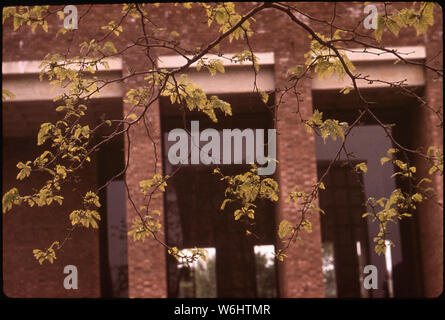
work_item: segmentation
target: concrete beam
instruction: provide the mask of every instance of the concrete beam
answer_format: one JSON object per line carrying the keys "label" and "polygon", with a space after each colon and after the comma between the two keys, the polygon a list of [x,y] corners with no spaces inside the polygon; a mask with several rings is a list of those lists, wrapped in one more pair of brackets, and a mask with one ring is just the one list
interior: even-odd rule
{"label": "concrete beam", "polygon": [[[28,101],[44,101],[51,100],[64,92],[64,89],[57,87],[54,90],[47,79],[40,81],[39,76],[40,69],[38,67],[41,61],[19,61],[15,62],[2,62],[2,79],[3,83],[2,88],[11,91],[17,96],[11,102]],[[100,65],[95,76],[102,80],[110,80],[117,79],[122,77],[122,63],[121,59],[108,59],[110,67],[109,71]],[[100,94],[95,96],[97,98],[118,98],[123,96],[123,91],[119,82],[113,82],[100,90]]]}
{"label": "concrete beam", "polygon": [[[158,67],[161,68],[169,69],[181,67],[187,63],[187,59],[185,57],[178,55],[167,55],[163,56],[158,56]],[[242,64],[232,62],[231,59],[234,55],[234,53],[230,54],[224,54],[220,56],[213,54],[208,54],[203,57],[203,59],[219,59],[225,67],[228,66],[241,66],[252,65],[252,62],[246,62]],[[264,53],[254,53],[258,60],[259,65],[274,65],[274,52],[266,52]],[[196,68],[197,62],[191,64],[191,68]],[[190,59],[194,56],[187,55],[186,57]]]}
{"label": "concrete beam", "polygon": [[[219,73],[212,77],[207,69],[203,68],[198,72],[196,68],[197,63],[193,63],[187,73],[186,73],[191,82],[203,89],[208,94],[244,93],[253,92],[254,88],[255,74],[251,62],[240,64],[231,62],[230,59],[234,54],[224,54],[222,58],[216,55],[209,55],[203,56],[207,59],[219,59],[225,67],[225,73]],[[275,86],[274,71],[273,67],[274,63],[274,55],[272,51],[268,53],[256,53],[260,67],[260,71],[257,75],[256,81],[258,88],[265,91],[274,90]],[[187,61],[183,56],[160,56],[158,66],[160,68],[171,69],[183,66]]]}
{"label": "concrete beam", "polygon": [[[394,82],[403,81],[404,84],[410,86],[425,86],[425,69],[420,65],[406,64],[402,62],[395,64],[398,59],[394,54],[375,49],[368,49],[368,53],[358,52],[358,48],[356,52],[348,52],[347,55],[356,68],[352,73],[355,75],[368,76],[369,79],[380,80],[388,82]],[[347,86],[352,86],[352,81],[346,74],[344,79],[339,79],[338,75],[335,73],[328,78],[322,79],[315,75],[312,81],[312,90],[324,90],[341,89]],[[424,47],[419,46],[417,47],[409,47],[389,48],[396,50],[398,54],[411,61],[416,61],[424,59],[426,55]],[[383,88],[390,86],[384,83],[375,81],[371,83],[364,80],[358,80],[357,83],[360,88]]]}
{"label": "concrete beam", "polygon": [[[20,61],[2,62],[2,76],[10,75],[25,74],[38,74],[40,71],[39,65],[42,63],[38,60],[30,60],[28,61]],[[118,71],[122,70],[122,60],[114,58],[115,59],[105,59],[108,63],[110,68],[106,69],[100,64],[98,64],[98,71],[103,71],[107,72]]]}

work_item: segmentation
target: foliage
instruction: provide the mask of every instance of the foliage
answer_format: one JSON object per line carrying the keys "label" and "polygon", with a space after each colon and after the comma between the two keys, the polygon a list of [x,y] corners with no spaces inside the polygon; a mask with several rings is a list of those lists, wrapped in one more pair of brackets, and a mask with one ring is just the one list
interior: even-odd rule
{"label": "foliage", "polygon": [[399,176],[411,183],[411,187],[408,193],[399,188],[392,191],[389,198],[383,197],[377,200],[371,196],[367,201],[367,205],[371,206],[372,212],[363,213],[362,217],[365,218],[371,216],[373,222],[377,220],[379,224],[379,232],[372,240],[376,242],[375,249],[377,254],[385,253],[388,244],[394,246],[393,242],[387,239],[388,232],[387,228],[388,222],[396,223],[396,219],[400,220],[412,216],[417,208],[417,204],[432,197],[433,188],[429,187],[424,187],[424,184],[433,182],[428,178],[424,178],[418,179],[415,175],[417,170],[415,166],[411,166],[406,162],[401,161],[394,156],[401,151],[395,148],[390,148],[387,152],[387,156],[382,157],[380,161],[383,166],[386,163],[391,162],[397,170],[391,177]]}
{"label": "foliage", "polygon": [[[216,96],[207,97],[203,90],[189,81],[186,76],[182,75],[179,80],[174,83],[166,82],[165,88],[160,95],[170,97],[171,103],[180,103],[185,105],[190,112],[195,110],[203,112],[205,114],[214,122],[218,121],[216,117],[215,110],[219,109],[226,115],[232,115],[230,104],[221,100]],[[210,61],[206,66],[212,74],[216,74],[216,70],[222,70],[222,74],[224,71],[220,62],[217,63]]]}
{"label": "foliage", "polygon": [[397,36],[402,28],[414,27],[418,36],[426,33],[429,25],[431,27],[434,23],[434,2],[421,2],[417,10],[415,9],[416,3],[413,3],[412,8],[404,8],[400,10],[395,9],[390,14],[379,14],[377,28],[375,31],[375,38],[379,41],[381,41],[385,27],[396,36]]}
{"label": "foliage", "polygon": [[60,242],[56,241],[52,243],[51,246],[44,251],[43,251],[39,249],[34,249],[33,252],[35,259],[41,264],[46,260],[47,260],[52,264],[56,258],[55,249],[53,248],[54,246],[58,247]]}
{"label": "foliage", "polygon": [[225,191],[225,198],[220,208],[222,210],[224,210],[227,204],[233,202],[241,203],[241,208],[234,210],[234,219],[239,221],[242,217],[246,217],[250,219],[255,219],[255,206],[254,202],[260,199],[266,199],[273,202],[278,201],[278,183],[272,178],[265,178],[257,174],[257,167],[253,164],[251,170],[245,173],[233,176],[224,176],[218,168],[213,171],[221,176],[220,180],[225,182],[228,186]]}
{"label": "foliage", "polygon": [[348,124],[345,122],[340,122],[334,119],[327,119],[324,121],[322,120],[323,112],[319,112],[316,108],[313,115],[309,120],[305,121],[306,128],[309,133],[312,132],[312,129],[317,129],[321,136],[325,141],[328,136],[331,136],[334,141],[339,137],[344,141],[345,137],[344,131],[348,128]]}

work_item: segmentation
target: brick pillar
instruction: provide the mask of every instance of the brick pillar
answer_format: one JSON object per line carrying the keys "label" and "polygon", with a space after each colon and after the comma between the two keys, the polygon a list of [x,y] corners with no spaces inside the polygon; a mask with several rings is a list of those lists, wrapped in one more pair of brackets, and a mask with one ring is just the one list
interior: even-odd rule
{"label": "brick pillar", "polygon": [[[443,209],[431,201],[425,201],[419,207],[418,214],[420,234],[420,243],[423,275],[424,293],[425,297],[436,297],[443,292]],[[418,143],[416,146],[422,145],[427,147],[432,145],[443,150],[443,133],[442,129],[437,127],[438,119],[431,111],[422,108],[419,112],[421,118],[420,125],[416,125]],[[432,66],[438,67],[443,65],[442,44],[442,12],[439,7],[436,7],[435,14],[435,22],[434,29],[430,29],[426,37],[427,59]],[[426,99],[435,110],[440,106],[443,106],[443,85],[442,78],[433,72],[427,69],[426,74]],[[439,173],[435,173],[432,186],[436,191],[437,197],[437,201],[443,204],[443,177]],[[419,160],[418,164],[419,176],[428,177],[428,171],[429,167],[424,160]],[[430,60],[439,53],[436,59]]]}
{"label": "brick pillar", "polygon": [[[134,241],[129,236],[128,244],[129,297],[162,298],[167,297],[166,262],[166,252],[163,246],[151,238],[141,241]],[[142,205],[143,195],[140,191],[139,181],[151,178],[154,174],[155,154],[153,145],[148,136],[143,122],[140,123],[132,127],[130,131],[130,161],[128,169],[126,173],[126,179],[131,193],[131,197],[138,209]],[[160,127],[160,119],[159,104],[157,103],[152,105],[146,115],[146,119],[150,130],[150,134],[156,143],[157,155],[158,160],[157,167],[157,173],[162,173],[162,163]],[[151,200],[150,210],[161,210],[161,222],[164,226],[163,211],[163,196]],[[131,202],[127,198],[127,225],[130,230],[133,220],[137,215]],[[136,88],[147,84],[142,81],[138,83],[134,80],[131,80],[126,84],[125,93],[131,88]],[[131,105],[124,103],[124,115],[128,114],[131,109]],[[127,156],[128,140],[125,138],[125,153],[127,162]],[[164,241],[164,235],[159,234],[160,241]],[[133,60],[137,61],[138,57],[132,56]]]}
{"label": "brick pillar", "polygon": [[[315,142],[314,135],[308,133],[295,112],[298,107],[295,95],[288,95],[283,104],[279,106],[277,116],[277,131],[278,177],[280,184],[280,201],[278,205],[277,220],[277,227],[282,219],[286,219],[295,224],[301,216],[296,214],[296,209],[294,205],[284,201],[290,192],[293,186],[298,185],[306,191],[310,190],[311,186],[316,183],[317,177],[316,165]],[[324,289],[322,269],[321,240],[320,220],[317,214],[309,216],[313,226],[312,233],[301,232],[304,245],[293,243],[284,262],[278,262],[279,295],[286,298],[319,297],[324,297]],[[298,64],[303,64],[303,52],[296,52],[285,51],[276,53],[275,73],[277,78],[277,88],[283,88],[286,83],[285,75],[288,69]],[[310,82],[307,82],[301,90],[300,110],[306,119],[312,114],[312,104]],[[299,40],[302,48],[308,48],[304,33]]]}

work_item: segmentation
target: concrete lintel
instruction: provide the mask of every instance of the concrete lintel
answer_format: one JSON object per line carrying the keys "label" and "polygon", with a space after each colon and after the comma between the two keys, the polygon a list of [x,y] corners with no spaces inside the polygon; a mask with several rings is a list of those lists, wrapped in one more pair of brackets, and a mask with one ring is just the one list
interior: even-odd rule
{"label": "concrete lintel", "polygon": [[[225,73],[212,76],[205,69],[198,72],[194,68],[187,73],[188,78],[196,85],[203,89],[208,94],[246,93],[254,91],[255,74],[251,67],[247,67],[243,68],[227,68]],[[271,91],[275,89],[274,75],[272,67],[266,66],[268,67],[263,67],[257,75],[256,80],[258,88],[265,91]]]}
{"label": "concrete lintel", "polygon": [[[40,72],[39,66],[42,62],[38,60],[29,60],[27,61],[20,61],[2,62],[2,76],[8,75],[25,74],[35,74]],[[98,64],[98,71],[105,71],[103,72],[112,71],[118,71],[122,70],[122,60],[119,58],[115,58],[111,59],[104,59],[104,61],[108,62],[110,68],[108,70],[100,64]]]}
{"label": "concrete lintel", "polygon": [[[375,81],[371,82],[364,80],[358,80],[357,83],[360,88],[386,88],[390,86],[385,82],[403,82],[404,85],[411,86],[425,86],[425,73],[422,65],[411,64],[401,62],[396,64],[395,62],[399,60],[394,54],[375,49],[367,49],[368,53],[358,52],[359,50],[364,51],[356,48],[357,52],[347,52],[348,57],[354,64],[356,69],[351,72],[355,75],[359,74],[363,77],[367,76],[371,80],[379,80],[383,82]],[[315,75],[312,81],[312,90],[332,90],[345,88],[346,86],[352,87],[352,81],[346,74],[343,79],[339,79],[338,75],[335,73],[327,79],[320,79]],[[425,47],[421,46],[389,48],[386,49],[395,50],[401,56],[411,61],[425,59],[426,55]]]}
{"label": "concrete lintel", "polygon": [[[13,62],[2,62],[2,88],[12,92],[17,96],[12,100],[7,100],[7,102],[32,101],[42,101],[51,100],[57,96],[62,94],[64,90],[58,87],[53,90],[49,82],[45,77],[41,82],[39,76],[40,71],[39,66],[42,61],[15,61]],[[110,80],[117,79],[122,77],[122,59],[106,59],[111,69],[106,69],[102,65],[98,66],[98,70],[95,76],[102,80]],[[113,82],[100,90],[100,94],[95,96],[98,98],[118,98],[123,96],[123,91],[121,85],[117,82]]]}
{"label": "concrete lintel", "polygon": [[[158,56],[158,67],[161,68],[169,69],[181,67],[187,63],[187,59],[185,57],[178,55],[167,55],[163,56]],[[220,56],[213,54],[208,54],[203,57],[205,59],[218,59],[222,62],[223,66],[231,67],[251,65],[251,62],[246,62],[242,64],[234,63],[230,60],[234,54],[227,53]],[[264,53],[254,53],[258,60],[259,65],[274,65],[274,52],[266,52]],[[196,62],[190,65],[192,68],[196,68],[197,64]],[[187,58],[191,58],[194,56],[187,56]]]}
{"label": "concrete lintel", "polygon": [[[393,61],[398,60],[397,56],[394,53],[388,52],[384,50],[371,48],[367,48],[365,53],[363,48],[359,48],[355,49],[350,49],[351,51],[346,52],[349,59],[353,62],[365,62],[388,61]],[[390,47],[384,48],[388,50],[392,50],[399,55],[405,59],[410,60],[421,60],[426,58],[426,50],[424,46],[404,46],[400,47]]]}
{"label": "concrete lintel", "polygon": [[[16,97],[10,101],[9,98],[6,102],[37,101],[42,101],[51,100],[64,93],[64,89],[57,87],[53,89],[48,80],[39,81],[38,74],[24,74],[20,75],[12,75],[7,77],[3,77],[3,81],[2,88],[10,91],[14,93]],[[95,94],[92,98],[118,98],[123,96],[123,90],[119,82],[114,82],[109,84],[100,90],[99,94]],[[116,71],[104,73],[99,78],[103,80],[112,80],[121,77],[121,73]]]}
{"label": "concrete lintel", "polygon": [[[219,59],[226,68],[225,72],[211,76],[207,70],[196,71],[197,62],[193,63],[185,73],[192,82],[202,88],[206,93],[211,94],[240,93],[254,92],[255,73],[252,68],[252,62],[247,62],[242,64],[230,62],[230,58],[235,54],[224,54],[222,57],[214,54],[209,54],[204,56],[205,59]],[[262,66],[256,78],[258,87],[262,90],[270,91],[275,89],[274,74],[273,68],[274,62],[274,52],[267,52],[265,53],[255,53],[258,59],[258,64]],[[186,59],[179,55],[172,55],[168,56],[159,56],[158,68],[170,69],[178,68],[187,63]]]}

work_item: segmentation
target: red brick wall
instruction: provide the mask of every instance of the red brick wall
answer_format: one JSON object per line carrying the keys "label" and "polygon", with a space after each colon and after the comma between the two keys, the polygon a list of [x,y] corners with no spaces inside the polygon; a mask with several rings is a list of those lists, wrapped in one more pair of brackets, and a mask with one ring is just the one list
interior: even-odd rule
{"label": "red brick wall", "polygon": [[[46,249],[55,241],[61,242],[67,235],[67,231],[71,226],[68,213],[80,206],[82,197],[91,187],[96,185],[96,169],[93,165],[80,174],[84,177],[80,183],[65,188],[61,195],[65,198],[62,208],[54,202],[49,206],[29,208],[25,205],[15,206],[2,217],[3,246],[3,291],[9,297],[19,298],[42,297],[100,297],[99,266],[99,230],[80,228],[73,233],[70,239],[62,249],[56,253],[57,257],[53,265],[46,262],[41,265],[35,259],[32,252],[35,249]],[[13,187],[17,187],[22,195],[31,194],[34,188],[39,188],[48,180],[48,176],[33,174],[29,178],[19,182],[15,179],[19,170],[14,166],[20,161],[24,162],[35,159],[40,153],[34,142],[35,138],[28,140],[3,140],[3,176],[2,187],[5,192]],[[73,265],[77,267],[78,273],[78,290],[66,290],[63,285],[63,281],[66,276],[63,272],[65,265]]]}

